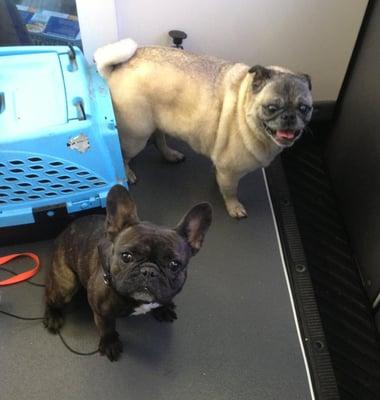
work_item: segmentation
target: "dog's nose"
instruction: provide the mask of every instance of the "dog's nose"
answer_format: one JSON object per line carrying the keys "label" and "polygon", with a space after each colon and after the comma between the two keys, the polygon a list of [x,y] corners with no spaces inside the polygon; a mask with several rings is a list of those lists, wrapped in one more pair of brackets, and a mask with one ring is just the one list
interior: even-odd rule
{"label": "dog's nose", "polygon": [[293,123],[295,121],[296,117],[295,113],[287,112],[286,112],[281,115],[282,120],[289,123]]}
{"label": "dog's nose", "polygon": [[158,276],[158,274],[155,268],[154,267],[150,267],[146,266],[141,268],[141,274],[146,278],[154,278]]}

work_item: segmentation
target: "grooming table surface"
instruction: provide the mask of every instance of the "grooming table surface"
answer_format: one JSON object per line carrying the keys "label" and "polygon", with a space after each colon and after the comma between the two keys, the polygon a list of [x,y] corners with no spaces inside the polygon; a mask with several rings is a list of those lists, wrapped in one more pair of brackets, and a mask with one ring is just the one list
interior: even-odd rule
{"label": "grooming table surface", "polygon": [[[188,208],[198,202],[209,201],[214,207],[214,220],[201,252],[191,261],[187,283],[176,299],[178,319],[174,324],[157,322],[149,315],[119,319],[117,327],[124,345],[124,353],[118,362],[112,363],[97,354],[89,357],[80,357],[69,352],[57,337],[44,330],[40,321],[20,321],[0,314],[0,394],[1,399],[34,400],[100,399],[148,400],[304,400],[312,398],[286,280],[274,224],[262,171],[258,171],[244,178],[240,186],[240,196],[247,207],[250,218],[240,221],[232,220],[226,212],[216,184],[211,163],[203,157],[195,154],[184,144],[175,143],[175,147],[184,151],[187,158],[184,163],[173,165],[165,163],[153,146],[148,146],[133,166],[140,182],[130,189],[138,205],[140,218],[171,226],[175,225]],[[74,348],[82,352],[91,351],[97,347],[98,339],[90,310],[83,300],[69,310],[62,333],[67,342]],[[0,308],[4,310],[26,316],[41,316],[43,312],[43,289],[24,284],[0,288]],[[43,271],[32,280],[42,282],[44,272],[50,265],[52,241],[0,247],[0,255],[21,251],[33,251],[41,257]],[[1,272],[0,277],[5,278],[7,274]]]}

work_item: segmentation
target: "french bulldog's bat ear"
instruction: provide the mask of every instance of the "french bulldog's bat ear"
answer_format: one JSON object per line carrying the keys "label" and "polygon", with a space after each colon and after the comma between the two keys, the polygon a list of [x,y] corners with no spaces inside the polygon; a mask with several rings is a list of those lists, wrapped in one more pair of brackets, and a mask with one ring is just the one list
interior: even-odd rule
{"label": "french bulldog's bat ear", "polygon": [[312,86],[311,79],[310,75],[303,73],[301,74],[300,74],[303,79],[306,80],[306,81],[308,85],[309,90],[312,90]]}
{"label": "french bulldog's bat ear", "polygon": [[124,228],[139,223],[136,206],[127,189],[121,185],[115,185],[110,190],[107,197],[106,212],[107,216],[106,217],[105,229],[111,239],[112,239]]}
{"label": "french bulldog's bat ear", "polygon": [[262,88],[264,83],[268,80],[272,78],[273,74],[273,71],[263,66],[259,65],[255,65],[249,69],[249,73],[254,74],[254,76],[252,82],[252,86],[253,90],[257,92],[258,91]]}
{"label": "french bulldog's bat ear", "polygon": [[211,224],[212,220],[212,206],[208,203],[200,203],[189,210],[179,223],[175,229],[179,234],[185,238],[189,245],[191,249],[193,256],[200,250],[205,236]]}

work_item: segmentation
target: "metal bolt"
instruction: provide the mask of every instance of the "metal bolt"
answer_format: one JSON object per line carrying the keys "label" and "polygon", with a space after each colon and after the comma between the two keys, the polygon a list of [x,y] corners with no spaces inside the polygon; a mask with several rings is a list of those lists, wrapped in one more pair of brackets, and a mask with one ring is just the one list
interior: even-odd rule
{"label": "metal bolt", "polygon": [[296,271],[300,273],[305,272],[306,270],[306,266],[302,264],[296,264],[295,267]]}

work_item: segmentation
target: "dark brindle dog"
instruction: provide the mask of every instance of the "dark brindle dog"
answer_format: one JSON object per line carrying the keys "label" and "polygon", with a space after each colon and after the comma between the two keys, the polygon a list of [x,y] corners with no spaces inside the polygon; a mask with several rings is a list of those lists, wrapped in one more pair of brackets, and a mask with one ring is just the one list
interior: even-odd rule
{"label": "dark brindle dog", "polygon": [[172,321],[176,319],[172,298],[180,292],[185,282],[189,259],[200,249],[205,235],[212,221],[212,211],[209,204],[201,203],[192,208],[174,229],[161,227],[148,222],[140,222],[137,214],[136,207],[127,190],[122,185],[115,185],[107,196],[107,217],[97,215],[89,216],[76,220],[57,238],[53,258],[52,267],[48,272],[46,288],[46,307],[44,323],[49,332],[57,333],[63,324],[63,309],[81,285],[87,290],[87,295],[100,336],[99,351],[112,361],[117,360],[122,350],[122,345],[115,327],[115,318],[122,316],[142,314],[151,311],[156,319],[163,321]]}

